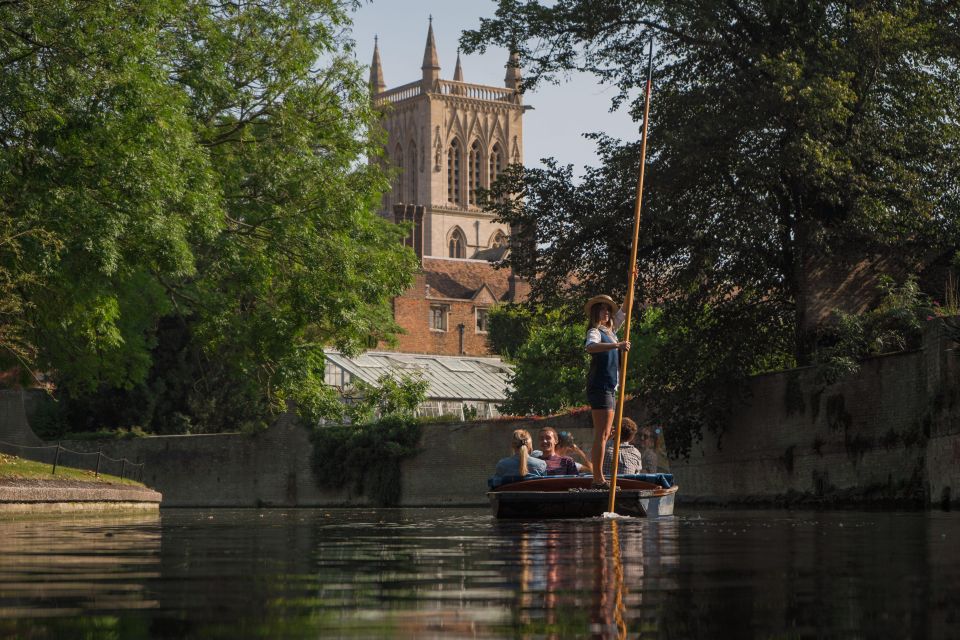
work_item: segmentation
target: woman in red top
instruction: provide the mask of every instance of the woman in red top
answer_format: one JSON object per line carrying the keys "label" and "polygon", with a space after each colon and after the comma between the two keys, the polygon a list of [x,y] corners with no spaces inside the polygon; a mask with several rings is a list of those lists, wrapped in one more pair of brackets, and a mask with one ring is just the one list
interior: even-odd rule
{"label": "woman in red top", "polygon": [[559,440],[556,430],[551,427],[544,427],[539,432],[539,438],[542,452],[541,458],[547,465],[546,475],[578,475],[576,464],[572,458],[560,455],[555,451]]}

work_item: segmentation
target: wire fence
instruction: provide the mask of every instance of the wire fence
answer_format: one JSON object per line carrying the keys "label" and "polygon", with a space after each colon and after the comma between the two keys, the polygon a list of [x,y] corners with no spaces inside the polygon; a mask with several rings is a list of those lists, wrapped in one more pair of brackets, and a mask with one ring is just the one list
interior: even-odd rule
{"label": "wire fence", "polygon": [[55,445],[39,446],[26,446],[0,441],[0,452],[37,462],[51,465],[51,474],[56,476],[58,468],[68,468],[93,471],[96,478],[103,474],[142,482],[145,463],[135,463],[125,458],[117,459],[106,455],[100,449],[96,452],[77,452],[62,446],[59,442]]}

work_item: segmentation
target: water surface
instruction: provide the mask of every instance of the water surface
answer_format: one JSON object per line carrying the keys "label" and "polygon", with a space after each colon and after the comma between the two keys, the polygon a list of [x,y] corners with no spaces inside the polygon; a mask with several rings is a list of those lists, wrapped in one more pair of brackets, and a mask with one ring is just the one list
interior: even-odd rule
{"label": "water surface", "polygon": [[495,521],[485,510],[165,510],[158,515],[123,518],[24,518],[0,521],[0,638],[414,638],[739,637],[948,638],[960,635],[960,513],[897,513],[698,510],[680,506],[676,517],[657,520],[630,519],[532,522]]}

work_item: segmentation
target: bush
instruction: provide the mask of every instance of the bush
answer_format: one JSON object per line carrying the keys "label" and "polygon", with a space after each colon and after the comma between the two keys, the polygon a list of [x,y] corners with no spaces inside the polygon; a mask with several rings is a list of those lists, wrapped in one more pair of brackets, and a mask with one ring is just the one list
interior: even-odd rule
{"label": "bush", "polygon": [[888,276],[880,282],[882,297],[876,309],[857,315],[849,314],[838,310],[834,311],[835,323],[832,330],[820,335],[814,360],[819,369],[819,378],[826,384],[831,384],[845,376],[855,373],[859,370],[861,360],[869,356],[918,348],[921,342],[923,322],[938,315],[935,306],[927,295],[921,291],[915,278],[908,278],[902,285],[898,285]]}
{"label": "bush", "polygon": [[379,506],[392,506],[399,502],[401,495],[401,461],[417,453],[422,430],[421,423],[413,417],[395,415],[386,417],[376,422],[359,425],[318,427],[313,432],[314,458],[314,470],[320,487],[334,489],[350,486],[354,492],[366,496]]}

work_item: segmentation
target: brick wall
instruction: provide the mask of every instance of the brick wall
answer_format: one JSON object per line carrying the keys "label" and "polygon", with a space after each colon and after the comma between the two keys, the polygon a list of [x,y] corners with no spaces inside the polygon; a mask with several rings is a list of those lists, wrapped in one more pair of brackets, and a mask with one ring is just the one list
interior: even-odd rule
{"label": "brick wall", "polygon": [[[452,355],[472,355],[483,356],[492,354],[486,333],[477,329],[477,310],[489,310],[498,303],[525,300],[529,293],[529,284],[506,270],[496,269],[493,264],[480,260],[457,260],[426,258],[411,287],[401,296],[393,300],[394,319],[405,332],[398,337],[396,349],[401,352]],[[447,310],[445,331],[431,329],[429,319],[431,305],[438,305]],[[379,344],[378,349],[391,349],[387,344]],[[459,327],[462,323],[463,329],[462,342]]]}
{"label": "brick wall", "polygon": [[[405,296],[394,299],[394,315],[396,320],[404,329],[406,333],[399,336],[397,351],[409,353],[426,353],[448,355],[457,355],[461,354],[483,356],[491,354],[487,339],[487,334],[478,332],[476,326],[476,313],[477,305],[471,301],[454,300],[435,297],[428,298],[424,297]],[[441,305],[448,309],[446,331],[431,330],[428,322],[431,305]],[[460,324],[464,325],[462,348],[461,352]]]}
{"label": "brick wall", "polygon": [[[835,309],[854,314],[863,313],[874,307],[880,298],[879,286],[882,277],[889,276],[900,285],[911,274],[917,273],[924,265],[934,263],[939,257],[935,251],[925,256],[909,254],[905,256],[876,254],[865,255],[860,247],[850,246],[838,249],[832,254],[811,256],[806,260],[801,291],[805,311],[802,328],[806,331],[813,330],[819,325],[829,321]],[[942,286],[942,278],[934,287],[935,292]]]}

